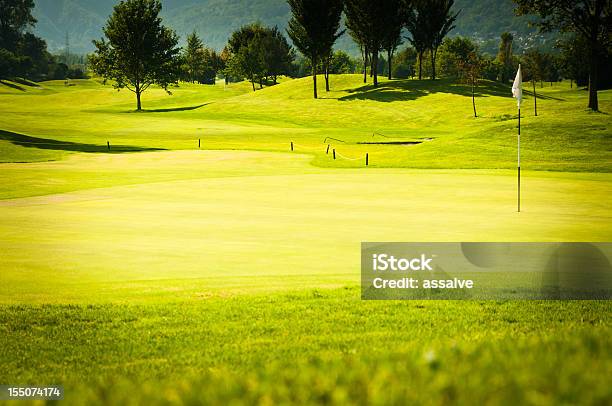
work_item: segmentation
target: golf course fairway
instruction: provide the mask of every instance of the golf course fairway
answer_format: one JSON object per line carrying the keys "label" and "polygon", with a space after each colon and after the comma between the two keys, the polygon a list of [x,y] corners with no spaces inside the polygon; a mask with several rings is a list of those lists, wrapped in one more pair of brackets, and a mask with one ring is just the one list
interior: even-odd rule
{"label": "golf course fairway", "polygon": [[[148,181],[117,186],[0,200],[3,269],[11,270],[5,277],[1,296],[3,303],[74,302],[143,299],[150,287],[124,292],[125,281],[151,281],[167,292],[180,280],[176,295],[187,299],[198,293],[274,290],[359,284],[359,245],[361,241],[603,241],[611,239],[612,200],[607,199],[612,174],[577,174],[530,172],[524,174],[524,208],[522,213],[516,213],[515,172],[506,170],[319,169],[309,166],[309,156],[284,153],[217,151],[170,151],[120,155],[78,156],[64,161],[32,164],[11,178],[28,180],[46,175],[59,182],[88,166],[100,168],[109,176],[129,170],[150,171]],[[192,173],[193,178],[182,180],[182,173]],[[10,171],[14,164],[3,164]]]}
{"label": "golf course fairway", "polygon": [[[525,106],[523,135],[522,209],[517,213],[516,106],[508,86],[482,81],[476,99],[480,117],[473,117],[469,87],[448,81],[382,80],[378,89],[362,85],[360,75],[331,75],[332,90],[311,101],[311,79],[283,79],[280,84],[252,93],[249,83],[202,85],[182,84],[169,96],[154,86],[143,96],[144,112],[134,113],[133,97],[95,79],[75,81],[71,87],[55,81],[19,88],[0,86],[0,384],[64,386],[67,404],[237,404],[379,404],[610,404],[612,395],[607,377],[612,375],[612,308],[609,301],[475,301],[366,301],[360,297],[360,242],[604,242],[612,240],[612,91],[600,91],[601,114],[584,110],[586,93],[564,82],[539,89],[537,118]],[[534,100],[525,87],[525,105]]]}

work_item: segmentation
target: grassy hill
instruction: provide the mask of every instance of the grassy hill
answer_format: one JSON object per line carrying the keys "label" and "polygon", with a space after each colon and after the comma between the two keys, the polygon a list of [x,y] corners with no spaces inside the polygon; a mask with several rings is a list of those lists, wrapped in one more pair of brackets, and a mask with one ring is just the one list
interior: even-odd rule
{"label": "grassy hill", "polygon": [[[5,86],[1,87],[3,102],[11,106],[11,114],[0,117],[0,128],[16,134],[5,134],[0,144],[4,152],[0,159],[6,162],[28,160],[29,144],[19,135],[78,143],[105,147],[107,143],[142,148],[195,149],[199,138],[203,149],[246,149],[272,151],[288,151],[292,141],[297,152],[310,154],[316,167],[363,167],[366,152],[372,167],[510,169],[516,166],[516,108],[509,87],[485,81],[478,87],[476,101],[479,117],[473,118],[470,87],[446,81],[420,81],[404,80],[384,81],[378,89],[362,84],[359,75],[331,76],[332,91],[315,100],[311,99],[311,78],[292,80],[253,93],[245,83],[212,86],[181,84],[170,97],[158,88],[144,94],[144,113],[134,113],[133,95],[127,91],[118,92],[95,81],[73,81],[74,86],[66,87],[63,82],[47,82],[40,88],[22,87],[24,91]],[[602,113],[591,113],[585,109],[587,92],[564,83],[537,89],[539,116],[534,118],[532,107],[533,98],[526,85],[522,124],[523,167],[527,170],[610,172],[612,141],[609,135],[610,116],[604,112],[612,111],[612,91],[600,91]],[[39,152],[39,159],[53,158],[59,153],[57,148],[49,148],[49,157]],[[330,154],[334,148],[339,154],[335,161]],[[36,115],[37,120],[23,120]],[[79,149],[75,145],[65,150]]]}
{"label": "grassy hill", "polygon": [[[175,0],[163,1],[165,21],[179,33],[183,39],[195,29],[208,45],[218,49],[223,47],[232,31],[242,25],[259,20],[268,25],[276,25],[284,29],[290,17],[289,8],[285,0],[254,0],[250,1],[236,0]],[[92,0],[64,0],[48,1],[36,0],[35,15],[39,22],[36,28],[37,32],[48,41],[52,50],[64,49],[66,33],[69,33],[71,52],[85,53],[93,50],[91,40],[101,37],[101,30],[108,16],[112,12],[113,0],[96,1]],[[457,0],[455,6],[456,10],[462,10],[452,35],[474,36],[484,41],[493,39],[495,44],[501,32],[510,31],[517,34],[517,44],[525,43],[536,30],[528,26],[529,18],[513,16],[514,3],[510,0]],[[347,34],[339,40],[337,47],[357,55],[357,48]],[[494,45],[489,51],[495,51]]]}

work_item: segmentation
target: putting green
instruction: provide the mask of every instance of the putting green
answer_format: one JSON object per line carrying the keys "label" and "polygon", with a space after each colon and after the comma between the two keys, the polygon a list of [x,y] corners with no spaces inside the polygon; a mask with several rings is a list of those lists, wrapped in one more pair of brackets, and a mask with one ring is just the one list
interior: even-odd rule
{"label": "putting green", "polygon": [[[0,164],[5,177],[1,182],[0,219],[0,268],[3,272],[0,293],[1,303],[21,303],[135,301],[203,297],[215,295],[309,287],[356,286],[358,282],[360,241],[603,241],[611,239],[612,203],[609,198],[612,174],[525,172],[523,180],[523,212],[516,213],[516,173],[509,170],[325,169],[309,165],[310,157],[305,155],[242,151],[166,151],[118,155],[73,155],[63,161],[27,164]],[[27,186],[27,197],[15,197]]]}

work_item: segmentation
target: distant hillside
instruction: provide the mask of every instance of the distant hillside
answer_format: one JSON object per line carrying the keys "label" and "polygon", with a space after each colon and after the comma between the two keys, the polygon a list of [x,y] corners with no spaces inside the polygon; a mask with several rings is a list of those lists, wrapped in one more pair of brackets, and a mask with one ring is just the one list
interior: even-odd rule
{"label": "distant hillside", "polygon": [[[289,8],[285,0],[163,0],[163,14],[166,24],[170,25],[182,38],[195,29],[208,45],[218,49],[223,47],[230,33],[239,26],[258,20],[268,25],[276,25],[284,29],[289,18]],[[57,52],[64,48],[66,33],[69,35],[70,52],[81,53],[90,52],[93,48],[91,41],[101,36],[101,29],[117,0],[36,0],[35,16],[39,20],[35,31],[47,40],[50,49]],[[518,34],[519,42],[524,42],[535,33],[535,29],[529,27],[527,18],[513,16],[514,5],[512,0],[456,0],[455,9],[461,9],[456,28],[451,35],[465,35],[480,39],[485,50],[494,51],[498,36],[504,31],[510,31]],[[356,54],[357,50],[349,36],[345,35],[339,40],[337,47]]]}

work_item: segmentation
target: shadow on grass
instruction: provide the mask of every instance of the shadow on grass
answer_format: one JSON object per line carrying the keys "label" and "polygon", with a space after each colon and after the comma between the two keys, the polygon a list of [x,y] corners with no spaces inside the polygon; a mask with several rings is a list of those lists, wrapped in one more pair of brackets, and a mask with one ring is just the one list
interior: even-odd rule
{"label": "shadow on grass", "polygon": [[210,103],[205,103],[200,105],[190,106],[178,107],[168,108],[150,109],[134,110],[128,112],[130,113],[154,113],[171,112],[175,112],[195,110],[204,106],[208,105]]}
{"label": "shadow on grass", "polygon": [[121,145],[110,145],[110,151],[107,145],[100,145],[79,143],[57,140],[34,137],[2,130],[0,130],[0,140],[5,140],[10,142],[15,145],[31,148],[80,152],[91,153],[120,153],[135,152],[158,151],[165,150],[161,148],[149,148]]}
{"label": "shadow on grass", "polygon": [[[540,94],[536,89],[536,93],[537,99],[548,100],[564,101],[564,99],[556,97]],[[523,94],[533,97],[533,92],[528,90],[523,89]]]}
{"label": "shadow on grass", "polygon": [[22,87],[13,83],[1,80],[0,79],[0,84],[4,85],[11,88],[21,91],[25,91],[26,90]]}
{"label": "shadow on grass", "polygon": [[[439,93],[453,94],[472,97],[471,85],[457,83],[451,80],[444,79],[435,81],[427,80],[394,80],[381,82],[377,88],[372,85],[366,85],[347,91],[352,94],[338,98],[339,101],[362,100],[371,100],[383,102],[404,101],[415,100],[425,95]],[[497,96],[502,97],[512,98],[512,94],[510,85],[489,81],[481,81],[475,90],[475,97]],[[563,100],[554,97],[537,94],[537,99],[546,99]],[[525,94],[532,95],[529,91],[524,91]]]}

